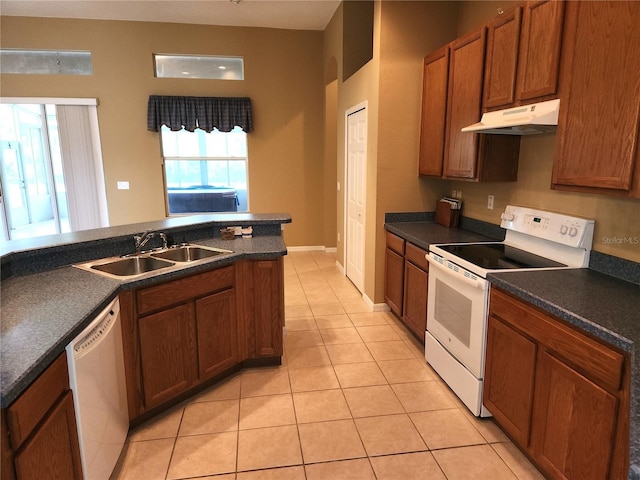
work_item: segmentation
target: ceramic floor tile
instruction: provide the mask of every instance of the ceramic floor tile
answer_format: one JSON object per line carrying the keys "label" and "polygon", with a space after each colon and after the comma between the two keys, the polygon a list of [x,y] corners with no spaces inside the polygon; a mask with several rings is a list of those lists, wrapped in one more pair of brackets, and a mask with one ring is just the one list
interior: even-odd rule
{"label": "ceramic floor tile", "polygon": [[368,362],[373,362],[374,360],[369,350],[365,344],[352,344],[348,345],[327,345],[327,351],[332,364],[336,365],[341,364]]}
{"label": "ceramic floor tile", "polygon": [[455,409],[458,407],[458,403],[453,399],[451,394],[446,390],[439,386],[439,382],[431,381],[426,382],[421,382],[397,384],[390,385],[394,391],[407,412],[418,412],[434,410]]}
{"label": "ceramic floor tile", "polygon": [[371,309],[367,303],[363,299],[354,300],[348,299],[344,297],[340,299],[344,309],[348,314],[355,313],[362,313],[369,312]]}
{"label": "ceramic floor tile", "polygon": [[312,318],[313,314],[309,306],[306,303],[302,305],[285,305],[285,317],[288,321],[290,319],[307,318]]}
{"label": "ceramic floor tile", "polygon": [[186,406],[180,427],[179,436],[193,435],[233,431],[238,429],[238,416],[239,400],[223,400],[225,401],[204,402],[192,403]]}
{"label": "ceramic floor tile", "polygon": [[340,303],[336,302],[337,303],[326,303],[310,304],[310,306],[314,316],[322,316],[342,314],[346,313]]}
{"label": "ceramic floor tile", "polygon": [[338,299],[332,291],[323,284],[323,287],[303,287],[309,304],[313,310],[313,305],[330,304],[334,304],[339,303]]}
{"label": "ceramic floor tile", "polygon": [[302,459],[297,428],[294,424],[290,426],[283,426],[239,431],[238,444],[238,471],[262,469],[285,466],[298,465],[302,463]]}
{"label": "ceramic floor tile", "polygon": [[291,332],[313,330],[317,330],[318,328],[316,321],[312,318],[303,318],[301,319],[297,319],[287,320],[285,323],[287,333]]}
{"label": "ceramic floor tile", "polygon": [[243,398],[240,402],[240,414],[239,427],[241,430],[287,425],[294,425],[296,422],[296,417],[293,405],[293,401],[290,394]]}
{"label": "ceramic floor tile", "polygon": [[286,334],[284,338],[284,343],[285,349],[289,350],[295,348],[323,345],[323,340],[318,330],[306,330],[304,331],[293,331]]}
{"label": "ceramic floor tile", "polygon": [[363,313],[350,313],[349,316],[353,325],[358,327],[365,326],[374,326],[387,325],[388,323],[386,315],[382,312],[369,312]]}
{"label": "ceramic floor tile", "polygon": [[473,446],[432,451],[432,454],[449,480],[487,479],[516,480],[515,476],[496,452],[488,445]]}
{"label": "ceramic floor tile", "polygon": [[365,363],[358,363],[334,365],[335,372],[342,388],[357,387],[376,385],[386,385],[387,381],[379,368],[375,362],[367,362]]}
{"label": "ceramic floor tile", "polygon": [[354,418],[404,413],[404,409],[391,388],[387,385],[373,386],[353,388],[347,388],[343,390],[346,399],[352,414]]}
{"label": "ceramic floor tile", "polygon": [[178,437],[175,446],[168,472],[167,479],[178,479],[234,472],[236,467],[236,457],[238,436],[237,432],[224,433]]}
{"label": "ceramic floor tile", "polygon": [[185,407],[179,406],[157,416],[133,430],[129,432],[128,441],[140,441],[167,438],[176,438]]}
{"label": "ceramic floor tile", "polygon": [[352,322],[346,314],[339,314],[335,315],[319,316],[315,318],[318,328],[323,329],[329,329],[340,328],[353,327]]}
{"label": "ceramic floor tile", "polygon": [[377,417],[371,417],[355,419],[357,428],[369,456],[385,455],[392,454],[414,452],[427,450],[427,447],[407,414],[399,414],[397,415],[388,415]]}
{"label": "ceramic floor tile", "polygon": [[[236,480],[305,480],[305,471],[303,465],[299,465],[295,466],[260,470],[243,472],[238,472]],[[201,479],[193,479],[197,480]]]}
{"label": "ceramic floor tile", "polygon": [[427,365],[426,360],[410,359],[380,361],[377,363],[390,384],[398,383],[421,382],[435,379],[435,375]]}
{"label": "ceramic floor tile", "polygon": [[464,413],[466,417],[482,435],[486,439],[488,443],[508,442],[510,441],[506,434],[501,430],[492,418],[479,418],[473,415],[465,406],[459,409]]}
{"label": "ceramic floor tile", "polygon": [[305,467],[307,480],[376,480],[376,477],[368,459],[345,460],[307,465]]}
{"label": "ceramic floor tile", "polygon": [[373,457],[370,460],[376,475],[377,480],[446,480],[445,476],[430,452],[419,452],[412,453]]}
{"label": "ceramic floor tile", "polygon": [[492,444],[492,447],[501,458],[515,474],[519,480],[544,480],[544,478],[538,471],[529,461],[522,452],[510,442],[506,443],[498,443]]}
{"label": "ceramic floor tile", "polygon": [[239,399],[240,397],[241,374],[239,373],[231,377],[220,382],[197,394],[189,400],[192,402],[201,402],[221,400]]}
{"label": "ceramic floor tile", "polygon": [[162,439],[129,443],[125,444],[119,463],[111,477],[112,480],[154,480],[165,477],[169,464],[174,446],[175,438]]}
{"label": "ceramic floor tile", "polygon": [[290,386],[287,368],[279,368],[277,369],[258,369],[242,374],[241,385],[241,398],[267,395],[273,395],[290,393]]}
{"label": "ceramic floor tile", "polygon": [[346,419],[351,419],[351,414],[343,394],[342,390],[338,389],[336,390],[325,390],[321,391],[297,393],[293,394],[293,398],[295,406],[295,411],[298,424],[319,422]]}
{"label": "ceramic floor tile", "polygon": [[305,464],[338,460],[367,457],[363,446],[353,420],[340,420],[336,421],[305,424],[298,425],[304,460]]}
{"label": "ceramic floor tile", "polygon": [[300,368],[318,366],[326,366],[331,365],[331,362],[325,346],[316,346],[312,347],[302,347],[289,349],[286,353],[288,368]]}
{"label": "ceramic floor tile", "polygon": [[400,338],[394,329],[389,325],[373,325],[371,326],[365,326],[357,327],[358,331],[365,342],[380,342],[387,341],[400,340]]}
{"label": "ceramic floor tile", "polygon": [[325,345],[336,344],[345,344],[362,343],[362,340],[358,333],[354,327],[350,327],[346,328],[342,328],[319,330]]}
{"label": "ceramic floor tile", "polygon": [[[382,341],[368,342],[366,343],[367,347],[376,361],[380,361],[417,358],[414,354],[402,340],[395,341]],[[373,327],[359,327],[362,328],[375,328]]]}
{"label": "ceramic floor tile", "polygon": [[426,412],[410,413],[411,418],[428,446],[432,450],[480,444],[487,443],[484,438],[459,409],[451,409]]}
{"label": "ceramic floor tile", "polygon": [[320,366],[322,367],[289,368],[289,374],[292,392],[299,392],[334,389],[339,388],[340,386],[333,367],[331,366]]}

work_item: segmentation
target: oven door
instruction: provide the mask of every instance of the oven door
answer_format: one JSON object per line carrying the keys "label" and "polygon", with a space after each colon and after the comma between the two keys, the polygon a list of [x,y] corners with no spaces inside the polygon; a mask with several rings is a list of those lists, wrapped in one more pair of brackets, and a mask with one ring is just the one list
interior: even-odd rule
{"label": "oven door", "polygon": [[478,379],[483,379],[487,321],[489,282],[486,280],[431,252],[428,257],[430,263],[427,311],[427,331],[452,355],[461,363]]}

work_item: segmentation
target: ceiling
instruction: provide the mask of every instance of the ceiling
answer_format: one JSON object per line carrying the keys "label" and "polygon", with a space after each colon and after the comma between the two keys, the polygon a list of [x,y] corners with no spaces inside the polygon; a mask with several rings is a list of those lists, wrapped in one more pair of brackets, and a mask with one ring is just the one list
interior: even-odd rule
{"label": "ceiling", "polygon": [[305,30],[324,30],[340,3],[340,0],[233,0],[151,0],[0,0],[0,14],[10,16],[24,16],[70,18],[142,21],[216,25],[260,27]]}

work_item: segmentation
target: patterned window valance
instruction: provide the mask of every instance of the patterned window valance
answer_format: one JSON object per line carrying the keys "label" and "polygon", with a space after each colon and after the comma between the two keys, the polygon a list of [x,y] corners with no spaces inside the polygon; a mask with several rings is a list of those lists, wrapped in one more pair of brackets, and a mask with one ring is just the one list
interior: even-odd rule
{"label": "patterned window valance", "polygon": [[148,119],[147,124],[148,130],[158,132],[163,124],[173,131],[178,131],[182,129],[193,132],[197,127],[209,133],[215,128],[222,132],[230,132],[235,126],[239,126],[247,133],[253,131],[251,101],[246,97],[197,97],[175,96],[163,96],[151,95],[148,102]]}

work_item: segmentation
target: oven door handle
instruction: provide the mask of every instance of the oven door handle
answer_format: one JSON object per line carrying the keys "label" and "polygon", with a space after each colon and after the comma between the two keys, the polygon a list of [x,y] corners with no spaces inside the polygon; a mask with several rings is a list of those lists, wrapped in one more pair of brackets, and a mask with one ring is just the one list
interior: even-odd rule
{"label": "oven door handle", "polygon": [[482,289],[484,286],[484,281],[480,279],[475,279],[467,277],[462,274],[455,272],[451,269],[443,265],[436,260],[428,256],[427,255],[427,259],[430,265],[430,269],[433,267],[448,275],[455,275],[456,281],[460,281],[465,283],[475,288]]}

